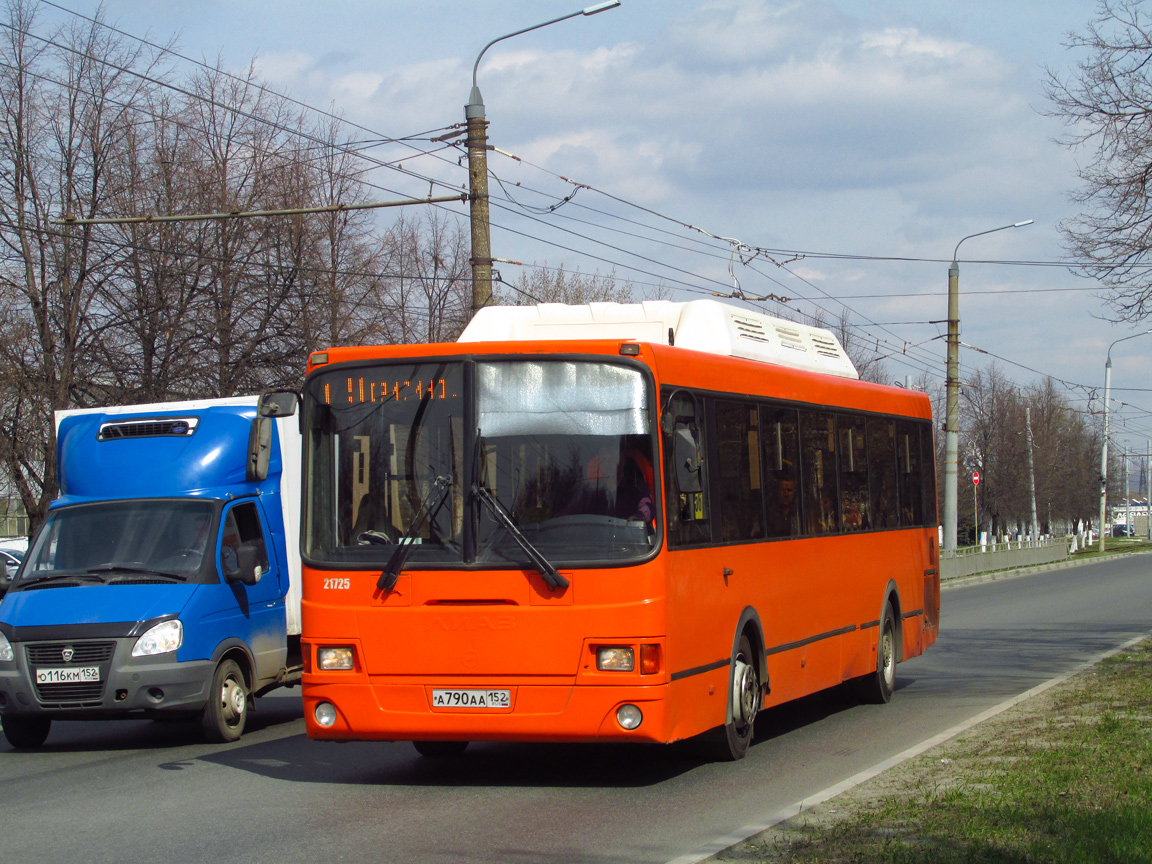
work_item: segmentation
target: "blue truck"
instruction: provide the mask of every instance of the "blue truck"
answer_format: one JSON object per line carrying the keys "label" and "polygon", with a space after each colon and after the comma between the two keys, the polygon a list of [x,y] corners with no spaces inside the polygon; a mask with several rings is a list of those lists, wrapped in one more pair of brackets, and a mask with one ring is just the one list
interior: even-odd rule
{"label": "blue truck", "polygon": [[13,748],[37,748],[47,739],[53,719],[153,718],[197,720],[208,741],[231,742],[241,737],[254,698],[276,687],[297,684],[300,677],[300,434],[295,393],[275,392],[262,396],[60,412],[56,415],[60,497],[54,501],[0,603],[0,725]]}

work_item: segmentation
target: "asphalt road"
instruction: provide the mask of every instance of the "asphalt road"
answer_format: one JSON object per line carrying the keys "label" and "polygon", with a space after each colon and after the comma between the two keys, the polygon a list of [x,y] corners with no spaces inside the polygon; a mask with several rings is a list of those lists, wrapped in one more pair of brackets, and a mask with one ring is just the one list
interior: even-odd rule
{"label": "asphalt road", "polygon": [[299,697],[292,691],[260,699],[246,736],[235,745],[205,746],[189,726],[138,721],[111,723],[56,723],[42,751],[16,753],[0,742],[0,859],[15,862],[138,862],[176,858],[184,862],[506,862],[667,862],[859,772],[1140,634],[1152,632],[1152,555],[1131,555],[1095,564],[944,590],[940,640],[928,653],[899,667],[895,699],[887,706],[858,705],[837,689],[763,714],[748,758],[733,765],[700,762],[690,746],[649,747],[476,744],[459,760],[423,760],[409,744],[322,744],[305,739]]}

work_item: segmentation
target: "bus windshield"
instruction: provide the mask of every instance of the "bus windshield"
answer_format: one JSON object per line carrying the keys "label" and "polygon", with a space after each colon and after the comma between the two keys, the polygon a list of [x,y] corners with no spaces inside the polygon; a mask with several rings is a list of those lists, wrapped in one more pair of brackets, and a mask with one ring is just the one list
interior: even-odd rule
{"label": "bus windshield", "polygon": [[521,360],[420,362],[334,369],[312,374],[305,392],[308,423],[305,553],[312,560],[374,568],[386,566],[398,543],[410,544],[405,555],[408,567],[468,565],[538,569],[528,546],[554,566],[633,560],[655,549],[657,526],[650,387],[640,368],[618,362],[534,359]]}

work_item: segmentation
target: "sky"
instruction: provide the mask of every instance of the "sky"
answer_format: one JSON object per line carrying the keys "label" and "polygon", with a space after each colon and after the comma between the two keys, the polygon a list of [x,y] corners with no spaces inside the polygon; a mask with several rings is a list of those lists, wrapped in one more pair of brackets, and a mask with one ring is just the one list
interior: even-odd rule
{"label": "sky", "polygon": [[[1047,113],[1046,70],[1066,77],[1084,54],[1066,47],[1070,32],[1082,32],[1097,8],[1091,0],[824,0],[622,0],[620,7],[592,16],[579,16],[500,42],[485,53],[477,74],[490,126],[494,257],[632,280],[635,290],[685,300],[732,292],[789,297],[786,309],[835,321],[844,313],[854,335],[887,354],[886,371],[897,380],[927,372],[943,382],[948,262],[962,237],[1028,219],[1034,224],[967,239],[960,247],[961,376],[991,363],[1023,386],[1052,375],[1078,409],[1100,411],[1109,344],[1152,327],[1152,323],[1109,323],[1100,285],[1061,267],[978,262],[1067,262],[1058,225],[1075,215],[1076,168],[1091,156],[1059,145],[1067,129]],[[399,138],[461,123],[475,59],[487,41],[575,11],[592,0],[335,0],[324,3],[193,0],[104,0],[105,20],[131,34],[174,44],[183,55],[240,70],[253,62],[270,87],[358,125],[357,136]],[[1152,335],[1118,344],[1113,351],[1113,447],[1143,453],[1152,437]],[[420,176],[465,184],[457,148],[428,156],[396,144],[373,151]],[[382,168],[372,178],[386,194],[427,196],[429,182]],[[97,4],[88,0],[54,0],[65,9],[91,16]],[[516,282],[520,266],[500,263],[501,277]],[[67,19],[59,9],[44,8],[44,21]],[[752,249],[780,250],[748,260]],[[571,201],[546,212],[576,189]]]}

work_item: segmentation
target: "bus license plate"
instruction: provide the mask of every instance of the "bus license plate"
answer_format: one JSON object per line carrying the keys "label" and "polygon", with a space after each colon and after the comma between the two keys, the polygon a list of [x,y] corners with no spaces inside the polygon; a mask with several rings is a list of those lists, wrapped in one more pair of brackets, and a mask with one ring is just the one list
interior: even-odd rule
{"label": "bus license plate", "polygon": [[44,684],[100,682],[100,670],[98,666],[86,666],[88,667],[46,668],[36,669],[36,684]]}
{"label": "bus license plate", "polygon": [[432,694],[432,707],[443,708],[510,709],[510,690],[442,689],[433,689]]}

